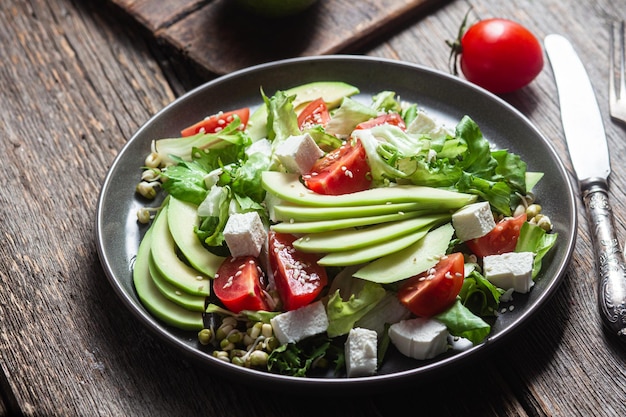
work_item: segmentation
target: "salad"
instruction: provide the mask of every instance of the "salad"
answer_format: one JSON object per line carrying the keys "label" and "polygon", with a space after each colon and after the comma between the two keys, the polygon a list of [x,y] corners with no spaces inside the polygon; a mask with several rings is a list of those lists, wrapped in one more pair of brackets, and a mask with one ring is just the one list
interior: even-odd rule
{"label": "salad", "polygon": [[304,377],[332,371],[337,375],[351,377],[375,375],[390,348],[416,360],[429,360],[453,348],[460,349],[481,343],[489,334],[503,302],[511,301],[512,294],[530,292],[546,255],[558,238],[532,191],[543,173],[529,171],[520,157],[504,149],[494,149],[471,118],[465,115],[452,130],[436,121],[415,103],[404,102],[395,91],[381,91],[366,102],[357,98],[359,88],[342,82],[331,81],[307,84],[268,95],[260,88],[261,107],[224,110],[181,130],[180,137],[154,139],[136,191],[145,198],[163,200],[159,207],[139,210],[138,222],[150,225],[140,244],[132,276],[139,299],[150,313],[168,325],[197,334],[199,347],[227,362],[270,372]]}

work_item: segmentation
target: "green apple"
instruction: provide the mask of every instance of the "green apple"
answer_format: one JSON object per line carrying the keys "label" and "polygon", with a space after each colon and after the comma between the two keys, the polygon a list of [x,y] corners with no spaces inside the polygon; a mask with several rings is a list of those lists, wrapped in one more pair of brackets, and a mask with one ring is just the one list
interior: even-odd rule
{"label": "green apple", "polygon": [[236,4],[244,10],[263,17],[274,18],[280,18],[296,14],[301,12],[313,5],[318,0],[235,0]]}

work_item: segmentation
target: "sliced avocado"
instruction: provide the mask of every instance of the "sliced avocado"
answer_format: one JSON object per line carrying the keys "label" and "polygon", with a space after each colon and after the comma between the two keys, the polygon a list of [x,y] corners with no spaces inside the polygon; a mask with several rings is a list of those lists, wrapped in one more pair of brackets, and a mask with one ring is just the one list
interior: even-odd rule
{"label": "sliced avocado", "polygon": [[384,223],[364,228],[341,230],[310,234],[305,235],[293,242],[294,248],[303,252],[323,253],[338,252],[362,248],[382,243],[387,243],[418,230],[436,223],[442,223],[450,219],[451,215],[430,215],[387,223]]}
{"label": "sliced avocado", "polygon": [[[308,221],[286,221],[273,225],[272,229],[279,233],[291,233],[296,234],[324,232],[334,230],[338,230],[384,223],[408,219],[428,214],[421,211],[410,211],[405,213],[398,213],[359,217],[334,219],[330,220]],[[322,208],[315,208],[318,210],[322,210]]]}
{"label": "sliced avocado", "polygon": [[149,260],[149,272],[156,287],[163,296],[170,301],[188,310],[203,312],[205,308],[205,296],[200,296],[192,295],[182,291],[178,288],[172,285],[164,279],[159,271],[154,264],[153,258],[150,255]]}
{"label": "sliced avocado", "polygon": [[185,309],[165,298],[160,292],[155,285],[150,274],[149,267],[149,263],[151,248],[151,237],[152,229],[149,229],[140,244],[133,268],[133,282],[139,299],[144,306],[151,314],[165,323],[174,327],[185,330],[201,330],[203,327],[203,321],[202,314]]}
{"label": "sliced avocado", "polygon": [[224,258],[216,255],[208,251],[202,244],[200,240],[195,233],[194,228],[198,225],[197,207],[193,204],[179,200],[170,195],[167,212],[167,217],[169,229],[176,245],[192,267],[210,277],[214,276]]}
{"label": "sliced avocado", "polygon": [[411,212],[426,213],[420,209],[421,207],[419,203],[398,203],[394,204],[368,205],[348,207],[318,207],[304,206],[293,204],[280,204],[274,206],[274,212],[276,220],[294,222],[302,222],[342,219],[352,219],[356,217],[366,217],[393,214],[399,214]]}
{"label": "sliced avocado", "polygon": [[423,272],[437,263],[439,258],[445,254],[454,231],[451,223],[447,223],[431,231],[422,239],[404,249],[376,260],[366,265],[354,273],[355,277],[379,283],[392,283],[405,279]]}
{"label": "sliced avocado", "polygon": [[329,253],[321,258],[317,263],[324,266],[344,266],[357,265],[384,257],[398,251],[402,250],[420,240],[428,233],[429,229],[426,227],[395,239],[391,241],[387,241],[361,248],[346,251]]}
{"label": "sliced avocado", "polygon": [[154,260],[156,267],[166,281],[185,292],[193,295],[204,296],[208,296],[210,292],[210,281],[208,277],[185,263],[176,254],[177,249],[173,238],[169,230],[167,213],[168,205],[164,205],[151,226],[152,232],[151,255]]}
{"label": "sliced avocado", "polygon": [[[317,98],[322,97],[330,110],[339,106],[344,97],[357,94],[361,91],[356,87],[343,82],[333,81],[320,81],[302,85],[285,90],[286,95],[296,95],[293,104],[294,109],[297,113],[303,109],[306,105]],[[266,137],[267,109],[265,105],[261,105],[250,116],[247,129],[249,135],[253,141]]]}
{"label": "sliced avocado", "polygon": [[376,188],[363,191],[339,195],[328,195],[318,194],[306,188],[299,180],[299,174],[291,174],[274,171],[263,171],[262,176],[262,184],[265,190],[286,201],[302,205],[314,207],[350,207],[368,205],[378,205],[398,203],[419,203],[422,209],[432,209],[441,211],[447,209],[456,209],[477,201],[477,196],[463,193],[430,187],[409,185],[400,185],[382,188]]}

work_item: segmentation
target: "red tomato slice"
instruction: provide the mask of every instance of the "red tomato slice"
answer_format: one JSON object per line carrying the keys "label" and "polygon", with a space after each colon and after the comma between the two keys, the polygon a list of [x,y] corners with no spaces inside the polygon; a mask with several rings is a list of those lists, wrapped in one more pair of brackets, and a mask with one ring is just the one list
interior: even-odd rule
{"label": "red tomato slice", "polygon": [[470,250],[476,255],[480,257],[491,255],[500,254],[514,251],[519,237],[521,228],[527,217],[525,213],[515,217],[508,217],[503,219],[496,224],[495,228],[486,235],[466,242]]}
{"label": "red tomato slice", "polygon": [[358,124],[355,129],[369,129],[373,127],[385,124],[389,124],[394,125],[399,127],[403,130],[406,130],[406,125],[404,121],[401,116],[397,113],[388,113]]}
{"label": "red tomato slice", "polygon": [[325,102],[322,98],[318,98],[307,105],[298,116],[298,125],[301,130],[317,125],[321,125],[324,126],[330,119],[330,114],[327,106]]}
{"label": "red tomato slice", "polygon": [[445,256],[430,270],[408,279],[401,287],[398,293],[398,299],[404,305],[415,315],[421,317],[431,317],[442,312],[451,306],[455,301],[462,287],[464,278],[464,258],[462,253],[458,252]]}
{"label": "red tomato slice", "polygon": [[227,112],[221,112],[208,117],[186,128],[181,131],[181,136],[185,137],[194,135],[201,132],[208,133],[215,133],[222,129],[234,120],[235,115],[239,116],[241,123],[239,129],[242,130],[246,127],[249,117],[250,112],[249,108],[246,107]]}
{"label": "red tomato slice", "polygon": [[217,298],[223,303],[226,308],[235,313],[238,313],[243,310],[263,310],[267,311],[271,310],[268,303],[264,290],[263,280],[264,276],[256,258],[251,256],[244,256],[242,257],[228,257],[223,261],[218,270],[213,281],[213,291]]}
{"label": "red tomato slice", "polygon": [[325,269],[317,264],[318,256],[314,254],[297,251],[293,246],[293,242],[297,239],[294,235],[269,231],[269,259],[272,270],[277,291],[282,302],[284,310],[293,310],[307,305],[316,299],[322,290],[327,285],[328,279]]}
{"label": "red tomato slice", "polygon": [[358,139],[354,144],[347,143],[325,155],[316,162],[309,173],[303,175],[303,179],[306,186],[313,191],[320,194],[337,195],[350,193],[368,189],[371,185],[371,179],[370,168],[367,161],[365,149]]}

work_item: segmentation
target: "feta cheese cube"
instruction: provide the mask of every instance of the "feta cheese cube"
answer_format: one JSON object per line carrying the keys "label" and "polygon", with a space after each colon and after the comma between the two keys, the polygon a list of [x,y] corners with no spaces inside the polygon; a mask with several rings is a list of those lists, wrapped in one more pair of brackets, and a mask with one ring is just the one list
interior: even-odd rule
{"label": "feta cheese cube", "polygon": [[233,257],[246,256],[251,256],[258,257],[267,240],[267,232],[257,212],[247,212],[234,214],[230,216],[224,228],[223,234],[227,245]]}
{"label": "feta cheese cube", "polygon": [[347,375],[349,377],[369,376],[375,374],[377,370],[377,333],[373,330],[361,328],[352,328],[349,333],[345,345],[345,352]]}
{"label": "feta cheese cube", "polygon": [[279,145],[275,151],[276,156],[288,172],[302,174],[309,171],[317,160],[325,154],[318,146],[312,137],[307,133],[301,135],[288,137],[284,142]]}
{"label": "feta cheese cube", "polygon": [[485,256],[483,259],[483,269],[486,279],[495,285],[505,290],[513,289],[514,291],[522,293],[527,293],[535,283],[532,278],[532,274],[534,255],[532,252],[511,252],[498,255]]}
{"label": "feta cheese cube", "polygon": [[445,325],[437,320],[419,317],[407,320],[403,320],[390,326],[389,331],[389,336],[392,342],[401,353],[409,357],[421,360],[434,358],[448,349],[448,339],[449,333]]}
{"label": "feta cheese cube", "polygon": [[484,236],[492,230],[496,226],[490,206],[488,202],[478,202],[466,206],[455,212],[452,216],[452,223],[458,238],[462,241],[466,241]]}
{"label": "feta cheese cube", "polygon": [[328,328],[329,323],[325,307],[320,300],[306,306],[277,315],[270,320],[274,334],[282,345],[289,343],[294,343],[311,336],[325,332]]}

